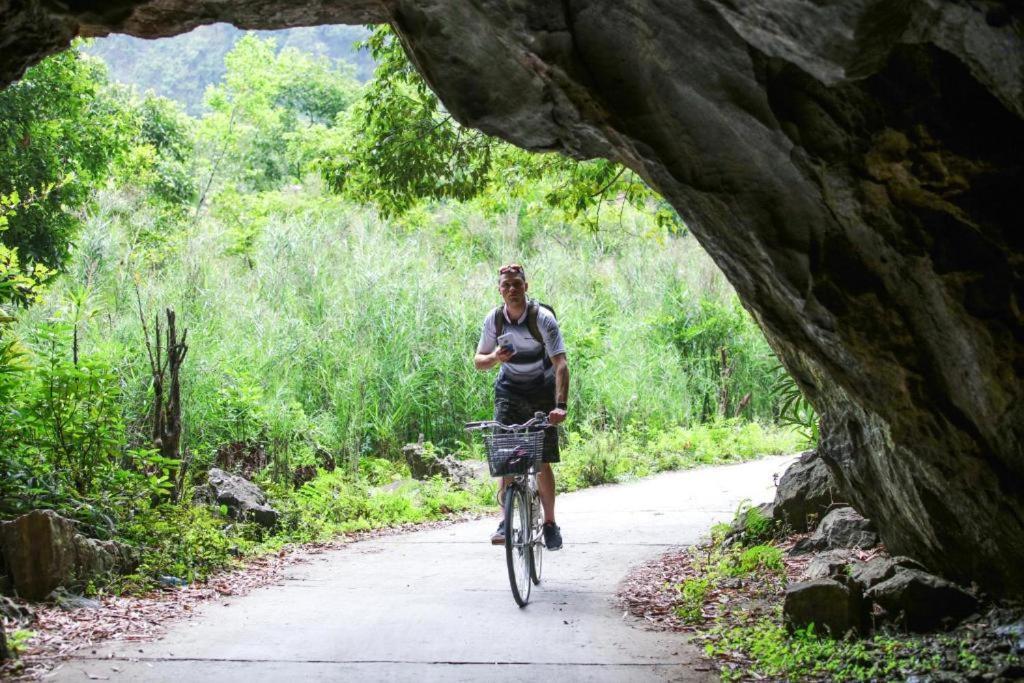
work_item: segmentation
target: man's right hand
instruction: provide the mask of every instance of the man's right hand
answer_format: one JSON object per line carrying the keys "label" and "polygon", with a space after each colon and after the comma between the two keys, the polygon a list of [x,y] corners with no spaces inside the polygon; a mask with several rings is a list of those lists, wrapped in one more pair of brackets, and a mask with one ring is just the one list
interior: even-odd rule
{"label": "man's right hand", "polygon": [[500,347],[494,351],[494,356],[495,360],[500,363],[504,363],[511,359],[515,352]]}

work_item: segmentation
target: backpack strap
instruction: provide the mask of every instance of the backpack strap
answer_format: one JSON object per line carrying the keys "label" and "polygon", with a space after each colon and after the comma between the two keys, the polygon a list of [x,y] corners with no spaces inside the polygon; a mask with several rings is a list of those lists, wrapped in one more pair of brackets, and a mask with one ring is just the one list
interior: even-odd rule
{"label": "backpack strap", "polygon": [[547,352],[546,345],[539,329],[538,319],[539,309],[541,305],[535,299],[528,302],[527,315],[527,326],[531,334],[537,342],[541,344],[543,356],[543,366],[545,370],[553,366],[553,364]]}
{"label": "backpack strap", "polygon": [[544,347],[544,340],[539,329],[538,321],[539,303],[534,300],[528,302],[526,323],[529,330],[534,339]]}

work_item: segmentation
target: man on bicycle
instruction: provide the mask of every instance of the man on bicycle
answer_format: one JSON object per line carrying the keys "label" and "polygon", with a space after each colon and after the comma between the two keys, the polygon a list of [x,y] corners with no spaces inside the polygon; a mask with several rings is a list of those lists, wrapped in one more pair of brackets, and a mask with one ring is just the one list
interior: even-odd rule
{"label": "man on bicycle", "polygon": [[[474,360],[476,369],[487,370],[497,365],[501,366],[495,384],[495,420],[504,424],[520,424],[532,418],[536,411],[547,411],[551,425],[560,424],[566,417],[569,373],[564,342],[554,313],[544,306],[527,298],[528,285],[524,268],[518,264],[508,264],[499,270],[498,290],[505,303],[487,314]],[[551,464],[560,460],[557,428],[553,426],[545,430],[542,465],[538,475],[538,487],[544,513],[544,540],[547,550],[557,550],[563,546],[560,529],[555,522],[555,482]],[[506,541],[503,520],[491,538],[492,544],[499,545]],[[508,480],[502,479],[502,491]]]}

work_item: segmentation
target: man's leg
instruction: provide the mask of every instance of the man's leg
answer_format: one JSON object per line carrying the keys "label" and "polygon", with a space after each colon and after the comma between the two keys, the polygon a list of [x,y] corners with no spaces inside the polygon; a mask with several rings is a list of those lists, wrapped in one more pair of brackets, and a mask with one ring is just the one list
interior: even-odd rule
{"label": "man's leg", "polygon": [[555,500],[556,494],[554,474],[550,463],[543,463],[539,472],[537,480],[538,484],[538,490],[544,512],[544,519],[545,523],[555,523]]}
{"label": "man's leg", "polygon": [[[495,403],[494,420],[503,424],[516,424],[526,420],[520,416],[529,408],[508,396],[495,392]],[[503,477],[499,479],[498,492],[498,503],[501,508],[501,514],[498,528],[491,538],[492,545],[504,544],[505,540],[504,517],[504,496],[506,487],[513,482],[513,477]]]}

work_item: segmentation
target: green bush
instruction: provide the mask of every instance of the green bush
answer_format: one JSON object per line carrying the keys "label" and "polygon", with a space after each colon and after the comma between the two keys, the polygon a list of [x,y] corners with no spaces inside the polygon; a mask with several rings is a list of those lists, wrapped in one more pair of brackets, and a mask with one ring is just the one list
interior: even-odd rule
{"label": "green bush", "polygon": [[236,523],[227,528],[223,518],[205,506],[177,505],[163,505],[153,508],[140,510],[121,524],[120,537],[141,550],[141,562],[135,574],[124,578],[118,586],[122,589],[150,588],[157,578],[163,576],[173,577],[189,582],[206,579],[215,572],[234,565],[236,556],[252,545],[245,538],[248,524]]}
{"label": "green bush", "polygon": [[28,427],[25,437],[32,450],[36,454],[80,496],[93,493],[97,478],[115,468],[124,444],[124,426],[121,419],[119,389],[116,375],[104,360],[88,357],[75,359],[69,347],[74,332],[70,326],[53,324],[42,329],[38,335],[37,347],[41,362],[34,366],[30,374],[29,398],[25,403],[22,418]]}

